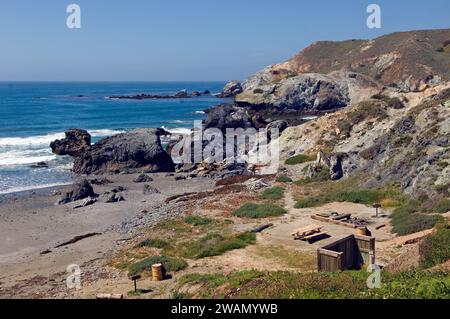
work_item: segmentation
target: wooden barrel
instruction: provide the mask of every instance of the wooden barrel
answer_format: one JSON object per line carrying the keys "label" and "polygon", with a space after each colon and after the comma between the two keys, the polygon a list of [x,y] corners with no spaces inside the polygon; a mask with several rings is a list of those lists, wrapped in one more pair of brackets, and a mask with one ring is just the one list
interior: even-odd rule
{"label": "wooden barrel", "polygon": [[357,230],[357,235],[366,236],[367,234],[367,227],[363,226],[364,227],[358,227]]}
{"label": "wooden barrel", "polygon": [[161,264],[156,264],[152,265],[152,280],[155,281],[162,281],[163,279],[163,265]]}

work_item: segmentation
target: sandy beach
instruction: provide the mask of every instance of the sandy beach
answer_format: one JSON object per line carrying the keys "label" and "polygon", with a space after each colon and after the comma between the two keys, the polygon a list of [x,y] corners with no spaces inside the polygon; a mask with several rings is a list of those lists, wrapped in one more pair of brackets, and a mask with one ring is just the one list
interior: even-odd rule
{"label": "sandy beach", "polygon": [[[213,186],[213,180],[200,178],[185,180],[176,180],[174,176],[161,173],[151,175],[154,181],[148,184],[157,188],[161,194],[143,195],[143,184],[133,182],[136,174],[122,175],[109,175],[105,177],[114,183],[94,186],[94,191],[99,194],[120,186],[124,187],[125,201],[116,203],[104,203],[100,201],[90,206],[74,209],[76,202],[65,205],[55,205],[65,188],[54,188],[15,194],[3,195],[0,200],[0,232],[2,236],[2,242],[0,246],[0,296],[10,298],[26,295],[38,297],[40,292],[46,296],[53,290],[64,290],[67,265],[75,264],[82,266],[104,258],[125,242],[133,238],[140,227],[151,225],[164,219],[173,217],[183,213],[164,203],[165,199],[170,196],[191,192],[205,191]],[[59,248],[53,247],[77,237],[92,233],[99,234]],[[45,285],[41,284],[44,277]]]}

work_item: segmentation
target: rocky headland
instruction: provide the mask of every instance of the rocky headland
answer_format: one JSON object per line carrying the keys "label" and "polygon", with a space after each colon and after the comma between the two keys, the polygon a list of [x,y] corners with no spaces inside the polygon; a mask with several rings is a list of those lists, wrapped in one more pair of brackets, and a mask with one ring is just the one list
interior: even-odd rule
{"label": "rocky headland", "polygon": [[[1,198],[1,232],[18,241],[9,241],[1,253],[8,264],[0,281],[8,281],[7,289],[0,286],[0,296],[92,297],[101,292],[129,292],[128,272],[156,256],[165,262],[175,260],[180,263],[172,271],[175,279],[195,271],[210,274],[223,273],[224,266],[232,272],[250,268],[260,270],[249,286],[258,288],[268,270],[292,271],[291,276],[304,272],[314,276],[316,251],[321,244],[309,245],[290,240],[288,234],[294,229],[311,224],[311,215],[338,211],[352,214],[368,224],[377,241],[377,259],[389,269],[414,269],[422,265],[424,238],[434,233],[433,227],[448,216],[450,175],[450,29],[394,33],[373,40],[323,41],[314,43],[288,61],[267,67],[241,83],[231,80],[218,95],[231,101],[206,110],[205,127],[225,133],[227,128],[247,128],[280,130],[280,138],[269,136],[269,141],[279,143],[281,163],[275,174],[261,175],[254,163],[211,162],[205,157],[199,163],[179,164],[172,156],[172,149],[187,136],[175,136],[160,128],[141,128],[102,139],[93,144],[89,133],[82,129],[68,129],[64,139],[54,141],[50,146],[54,154],[73,157],[74,185],[19,197],[15,195]],[[147,282],[152,289],[150,297],[199,296],[205,284],[197,282],[183,290],[168,279],[159,286]],[[76,258],[85,271],[85,285],[81,292],[68,292],[64,285],[64,268]],[[185,98],[209,93],[183,91],[172,96],[137,95],[110,97],[120,99]],[[354,229],[326,225],[332,235],[328,242],[353,233]],[[238,296],[240,292],[225,285],[216,288],[217,295]],[[375,218],[373,208],[374,203],[381,203],[383,214]],[[18,227],[26,228],[31,233],[24,238],[17,233]],[[192,145],[196,136],[193,132],[185,142]],[[161,137],[171,138],[167,146],[162,146]],[[263,217],[257,216],[263,208],[269,208]],[[210,143],[201,139],[201,150]],[[222,242],[233,249],[223,251]],[[61,249],[61,242],[73,243]],[[244,150],[252,153],[254,144]],[[205,249],[198,254],[192,254],[199,248]],[[71,238],[85,238],[75,243]],[[19,211],[14,220],[10,214]]]}

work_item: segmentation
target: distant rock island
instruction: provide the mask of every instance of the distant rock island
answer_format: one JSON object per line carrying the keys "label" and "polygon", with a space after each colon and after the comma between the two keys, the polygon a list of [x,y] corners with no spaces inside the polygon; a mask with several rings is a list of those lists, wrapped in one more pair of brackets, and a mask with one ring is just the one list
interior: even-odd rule
{"label": "distant rock island", "polygon": [[159,95],[147,94],[143,93],[134,95],[125,95],[111,96],[107,98],[114,99],[124,99],[135,100],[156,99],[182,99],[194,97],[198,97],[204,95],[210,95],[210,91],[208,90],[207,90],[202,93],[198,91],[193,91],[190,95],[186,90],[182,90],[173,95]]}

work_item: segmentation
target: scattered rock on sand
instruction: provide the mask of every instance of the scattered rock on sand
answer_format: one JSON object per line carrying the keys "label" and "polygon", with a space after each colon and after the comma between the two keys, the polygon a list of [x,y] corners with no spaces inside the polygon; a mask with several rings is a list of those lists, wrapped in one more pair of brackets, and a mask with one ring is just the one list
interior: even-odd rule
{"label": "scattered rock on sand", "polygon": [[247,188],[250,190],[254,191],[259,190],[265,188],[266,188],[270,185],[268,183],[261,179],[260,179],[253,178],[243,183],[247,186]]}
{"label": "scattered rock on sand", "polygon": [[95,179],[91,179],[90,182],[93,185],[102,185],[111,184],[114,182],[106,178],[93,178]]}
{"label": "scattered rock on sand", "polygon": [[90,197],[97,197],[91,185],[88,180],[84,179],[72,185],[72,189],[65,194],[58,202],[58,204],[63,205],[72,202],[84,199]]}
{"label": "scattered rock on sand", "polygon": [[97,200],[96,198],[89,197],[85,199],[84,198],[83,202],[78,205],[74,206],[74,209],[76,209],[92,205],[93,204],[98,201]]}
{"label": "scattered rock on sand", "polygon": [[146,195],[156,194],[160,194],[160,191],[156,188],[150,185],[146,184],[145,186],[144,184],[143,190],[143,194]]}
{"label": "scattered rock on sand", "polygon": [[105,192],[102,196],[104,202],[107,203],[115,203],[123,201],[125,201],[125,199],[122,194],[118,193],[110,192]]}
{"label": "scattered rock on sand", "polygon": [[141,174],[133,180],[135,181],[133,182],[138,183],[143,183],[152,182],[153,180],[153,178],[149,176],[144,174]]}
{"label": "scattered rock on sand", "polygon": [[114,188],[111,191],[111,192],[116,193],[118,193],[123,192],[127,190],[124,186],[118,186]]}

